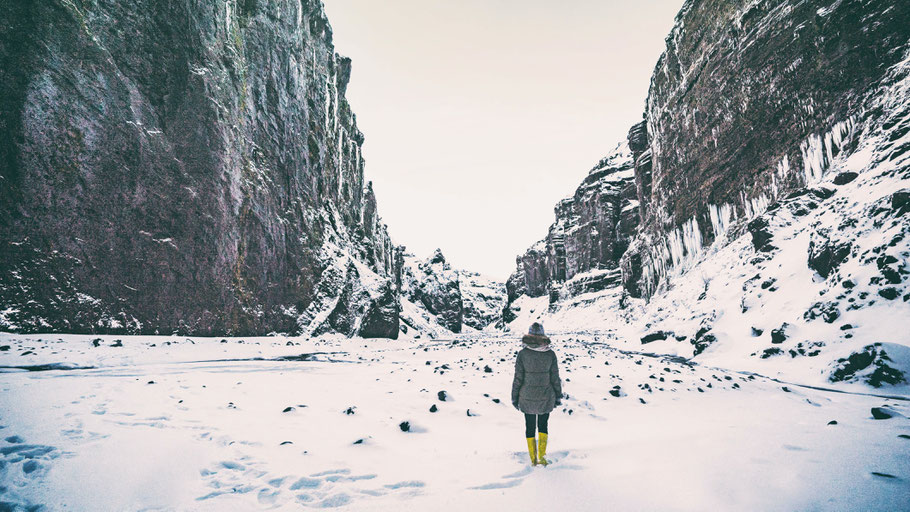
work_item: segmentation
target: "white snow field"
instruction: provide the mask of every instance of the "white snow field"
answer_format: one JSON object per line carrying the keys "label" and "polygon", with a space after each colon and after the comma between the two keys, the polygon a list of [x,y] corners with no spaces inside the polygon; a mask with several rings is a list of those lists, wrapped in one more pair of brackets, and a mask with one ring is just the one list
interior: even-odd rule
{"label": "white snow field", "polygon": [[350,340],[346,339],[146,337],[0,334],[0,510],[98,511],[149,510],[294,510],[335,507],[351,510],[891,510],[910,509],[910,393],[906,387],[864,388],[866,395],[841,382],[834,390],[810,388],[737,371],[703,366],[678,357],[622,352],[590,336],[554,336],[567,398],[550,419],[550,467],[529,466],[521,416],[508,402],[518,337],[478,333],[452,340]]}

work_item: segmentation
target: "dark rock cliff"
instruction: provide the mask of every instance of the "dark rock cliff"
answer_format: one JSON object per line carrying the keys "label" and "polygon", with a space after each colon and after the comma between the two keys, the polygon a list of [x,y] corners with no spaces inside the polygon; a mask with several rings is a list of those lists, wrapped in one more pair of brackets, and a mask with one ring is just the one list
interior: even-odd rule
{"label": "dark rock cliff", "polygon": [[[874,101],[888,79],[889,71],[906,56],[910,34],[910,4],[905,2],[845,0],[808,1],[770,0],[688,0],[682,7],[651,80],[644,120],[630,128],[627,140],[631,155],[624,165],[634,170],[630,185],[638,209],[612,229],[577,230],[576,225],[587,225],[591,218],[612,219],[588,213],[600,198],[578,193],[567,209],[561,202],[550,235],[517,259],[517,270],[507,282],[509,304],[523,294],[539,296],[549,292],[552,301],[590,289],[571,280],[576,273],[595,268],[620,268],[623,288],[633,297],[649,297],[659,290],[671,272],[684,272],[710,244],[739,236],[750,221],[790,194],[820,181],[836,155],[856,148],[855,128],[880,112]],[[507,323],[516,316],[507,306],[503,318]],[[610,248],[598,253],[591,247]]]}
{"label": "dark rock cliff", "polygon": [[[516,260],[517,268],[506,284],[509,304],[523,293],[533,297],[549,294],[554,302],[562,295],[573,295],[602,289],[619,283],[618,263],[637,227],[639,218],[632,155],[627,144],[621,144],[593,168],[572,197],[559,202],[555,209],[556,221],[551,225],[547,237],[533,246]],[[504,312],[507,322],[510,315],[508,305]]]}
{"label": "dark rock cliff", "polygon": [[[636,157],[636,178],[643,222],[642,234],[624,260],[626,287],[636,295],[651,295],[667,274],[721,237],[735,220],[750,219],[790,192],[818,181],[835,155],[850,148],[854,128],[873,112],[869,103],[890,68],[902,59],[910,34],[910,3],[881,0],[740,1],[688,0],[682,8],[653,75],[646,107],[646,125],[629,133],[640,153]],[[637,142],[645,137],[646,147]]]}
{"label": "dark rock cliff", "polygon": [[6,2],[0,25],[0,236],[0,307],[3,329],[38,331],[228,334],[331,330],[352,334],[395,336],[398,331],[397,297],[388,280],[393,273],[392,244],[377,215],[376,200],[363,178],[362,137],[344,94],[350,74],[350,61],[334,53],[331,30],[318,0],[293,2],[49,0],[38,2]]}

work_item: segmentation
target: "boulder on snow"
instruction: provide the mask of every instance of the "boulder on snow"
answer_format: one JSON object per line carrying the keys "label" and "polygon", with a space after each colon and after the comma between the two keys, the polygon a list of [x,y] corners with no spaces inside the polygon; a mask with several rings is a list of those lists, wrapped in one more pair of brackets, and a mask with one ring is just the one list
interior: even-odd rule
{"label": "boulder on snow", "polygon": [[672,334],[664,331],[656,331],[656,332],[646,335],[640,338],[641,344],[647,344],[656,341],[661,341],[665,340]]}
{"label": "boulder on snow", "polygon": [[[838,359],[834,364],[829,378],[830,382],[849,382],[862,381],[877,388],[885,384],[895,385],[906,382],[906,378],[904,372],[894,366],[894,362],[885,350],[885,346],[881,342],[865,346],[860,352],[855,352],[846,358]],[[890,344],[889,349],[898,350],[908,350],[904,347]]]}
{"label": "boulder on snow", "polygon": [[891,208],[896,215],[902,215],[910,212],[910,189],[902,189],[892,194],[890,201]]}
{"label": "boulder on snow", "polygon": [[789,324],[785,322],[781,326],[780,328],[774,329],[771,332],[771,342],[774,344],[780,344],[784,342],[787,338],[786,330]]}
{"label": "boulder on snow", "polygon": [[716,337],[708,331],[712,328],[709,326],[703,326],[697,332],[694,338],[690,342],[694,347],[694,352],[693,356],[696,356],[700,354],[716,341]]}
{"label": "boulder on snow", "polygon": [[893,418],[894,414],[891,410],[883,407],[875,407],[871,409],[871,413],[874,419],[880,420]]}
{"label": "boulder on snow", "polygon": [[810,321],[821,317],[826,323],[832,323],[840,317],[840,313],[836,303],[828,302],[817,302],[810,307],[803,315],[805,320]]}
{"label": "boulder on snow", "polygon": [[810,239],[808,253],[808,266],[825,279],[844,262],[851,253],[852,245],[847,241],[839,241],[833,238],[827,229],[822,229],[812,233]]}
{"label": "boulder on snow", "polygon": [[771,242],[773,238],[768,222],[765,218],[759,217],[750,222],[747,226],[747,229],[751,235],[754,248],[758,251],[763,252],[769,252],[775,250],[776,248]]}
{"label": "boulder on snow", "polygon": [[840,172],[834,179],[833,182],[836,185],[844,185],[849,183],[853,181],[858,177],[858,173],[850,171]]}

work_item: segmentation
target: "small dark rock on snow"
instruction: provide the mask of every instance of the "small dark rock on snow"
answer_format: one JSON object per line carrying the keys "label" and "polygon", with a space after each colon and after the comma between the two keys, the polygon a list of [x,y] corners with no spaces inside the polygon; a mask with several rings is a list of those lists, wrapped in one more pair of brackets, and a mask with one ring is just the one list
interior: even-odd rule
{"label": "small dark rock on snow", "polygon": [[858,177],[858,173],[849,171],[839,173],[834,179],[833,182],[836,185],[844,185],[849,183],[853,181]]}
{"label": "small dark rock on snow", "polygon": [[875,407],[871,409],[871,413],[874,419],[878,420],[889,419],[895,415],[891,411],[885,408],[879,407]]}
{"label": "small dark rock on snow", "polygon": [[288,406],[281,412],[286,413],[293,411],[294,409],[294,407],[290,406]]}
{"label": "small dark rock on snow", "polygon": [[408,421],[404,421],[399,424],[399,428],[400,428],[402,432],[409,432],[411,427],[409,422]]}
{"label": "small dark rock on snow", "polygon": [[434,404],[429,408],[429,412],[434,413],[438,411],[438,409],[436,405]]}
{"label": "small dark rock on snow", "polygon": [[663,331],[656,331],[658,332],[651,333],[640,338],[641,344],[646,344],[657,341],[661,341],[666,340],[670,333]]}
{"label": "small dark rock on snow", "polygon": [[790,324],[784,323],[781,327],[777,329],[773,329],[771,332],[771,342],[774,344],[782,344],[787,338],[786,329]]}
{"label": "small dark rock on snow", "polygon": [[439,400],[442,401],[446,401],[447,399],[447,395],[446,391],[442,390],[444,391],[439,391],[437,394]]}

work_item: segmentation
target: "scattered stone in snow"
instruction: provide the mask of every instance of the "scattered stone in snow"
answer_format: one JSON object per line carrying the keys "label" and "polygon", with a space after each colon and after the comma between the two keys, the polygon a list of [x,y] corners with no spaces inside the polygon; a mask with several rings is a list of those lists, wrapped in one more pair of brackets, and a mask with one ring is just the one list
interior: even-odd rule
{"label": "scattered stone in snow", "polygon": [[112,342],[111,347],[123,347],[122,341],[121,339],[117,339]]}
{"label": "scattered stone in snow", "polygon": [[100,345],[103,340],[100,338],[95,338],[97,339],[93,339],[92,342],[93,347],[99,347]]}
{"label": "scattered stone in snow", "polygon": [[355,413],[356,406],[352,406],[350,407],[349,407],[343,411],[343,414],[350,415],[356,414]]}
{"label": "scattered stone in snow", "polygon": [[294,409],[294,407],[293,406],[289,406],[282,410],[283,413],[287,413],[293,411]]}
{"label": "scattered stone in snow", "polygon": [[155,384],[157,383],[153,380],[149,380],[147,384],[150,385]]}
{"label": "scattered stone in snow", "polygon": [[492,368],[488,365],[485,365],[484,368],[484,372],[487,373],[491,373],[493,372]]}
{"label": "scattered stone in snow", "polygon": [[837,307],[837,303],[827,302],[817,302],[812,305],[809,310],[806,311],[803,316],[805,320],[810,321],[821,317],[826,323],[832,323],[840,317],[840,312]]}
{"label": "scattered stone in snow", "polygon": [[293,442],[291,441],[284,441],[280,443],[280,446],[289,445],[293,444]]}
{"label": "scattered stone in snow", "polygon": [[442,390],[444,391],[439,391],[437,394],[439,400],[442,401],[447,401],[447,395],[446,391]]}
{"label": "scattered stone in snow", "polygon": [[879,295],[888,300],[893,300],[897,298],[899,294],[896,288],[892,287],[883,288],[878,291]]}
{"label": "scattered stone in snow", "polygon": [[353,443],[354,445],[363,444],[365,440],[362,438],[357,440]]}
{"label": "scattered stone in snow", "polygon": [[781,327],[777,329],[773,329],[771,332],[771,342],[774,344],[781,344],[787,339],[786,328],[790,325],[785,322]]}
{"label": "scattered stone in snow", "polygon": [[876,343],[865,346],[862,351],[856,352],[845,358],[838,359],[833,366],[829,381],[834,382],[861,380],[877,388],[885,384],[896,385],[907,381],[901,370],[888,365],[892,361],[883,348],[881,343]]}
{"label": "scattered stone in snow", "polygon": [[836,185],[844,185],[849,183],[853,181],[858,177],[858,173],[850,171],[840,172],[834,179],[833,182]]}
{"label": "scattered stone in snow", "polygon": [[892,210],[894,211],[896,215],[902,215],[910,211],[910,189],[903,189],[893,193],[890,201]]}
{"label": "scattered stone in snow", "polygon": [[809,268],[815,271],[821,276],[826,278],[844,262],[851,253],[852,246],[849,241],[839,241],[833,238],[828,229],[820,229],[811,233],[808,252],[808,264]]}
{"label": "scattered stone in snow", "polygon": [[400,428],[402,432],[409,432],[411,427],[409,421],[404,421],[399,424],[399,428]]}
{"label": "scattered stone in snow", "polygon": [[2,345],[4,346],[0,346],[0,351],[4,352],[7,351],[8,351],[12,348],[8,345]]}
{"label": "scattered stone in snow", "polygon": [[661,341],[666,340],[670,333],[663,331],[657,331],[640,338],[641,344],[646,344],[657,341]]}
{"label": "scattered stone in snow", "polygon": [[434,404],[430,406],[429,412],[434,413],[438,411],[436,404]]}
{"label": "scattered stone in snow", "polygon": [[885,473],[877,472],[871,472],[872,475],[885,478],[892,479],[897,479],[897,477],[893,475]]}
{"label": "scattered stone in snow", "polygon": [[836,425],[839,423],[835,420],[832,420],[828,422],[827,425],[832,426],[832,425]]}
{"label": "scattered stone in snow", "polygon": [[871,413],[874,419],[878,420],[889,419],[894,416],[893,412],[883,407],[875,407],[871,409]]}
{"label": "scattered stone in snow", "polygon": [[772,241],[773,237],[769,229],[769,225],[766,219],[759,217],[750,222],[747,226],[747,230],[751,233],[754,248],[758,251],[763,252],[768,252],[778,249],[770,243]]}
{"label": "scattered stone in snow", "polygon": [[470,409],[468,409],[466,410],[466,414],[468,417],[472,417],[477,416],[477,414],[470,411]]}
{"label": "scattered stone in snow", "polygon": [[782,386],[782,388],[781,388],[783,391],[788,393],[792,391],[786,386]]}
{"label": "scattered stone in snow", "polygon": [[910,439],[910,435],[904,434],[899,434],[898,437],[901,438],[906,439]]}

